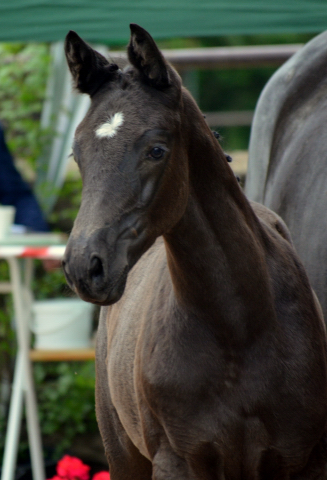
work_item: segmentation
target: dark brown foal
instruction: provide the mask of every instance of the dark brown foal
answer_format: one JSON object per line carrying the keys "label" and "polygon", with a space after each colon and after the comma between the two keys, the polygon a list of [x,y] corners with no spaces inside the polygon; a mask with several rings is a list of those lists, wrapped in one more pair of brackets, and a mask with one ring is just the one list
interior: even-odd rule
{"label": "dark brown foal", "polygon": [[180,77],[165,60],[150,35],[138,25],[131,25],[131,39],[127,50],[131,66],[123,72],[86,44],[72,31],[66,38],[67,59],[77,88],[92,97],[90,110],[75,132],[74,152],[83,180],[82,202],[66,251],[64,267],[69,284],[84,299],[102,306],[97,344],[97,372],[96,405],[99,425],[108,458],[112,480],[214,480],[323,479],[327,458],[326,445],[327,394],[326,367],[326,340],[323,322],[304,270],[291,245],[286,227],[272,212],[247,201],[219,145],[190,94],[182,87]]}

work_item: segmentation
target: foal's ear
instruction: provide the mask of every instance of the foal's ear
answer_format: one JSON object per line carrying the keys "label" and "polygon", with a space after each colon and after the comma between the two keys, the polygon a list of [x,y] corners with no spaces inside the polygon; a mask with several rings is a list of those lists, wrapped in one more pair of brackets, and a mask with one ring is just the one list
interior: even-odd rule
{"label": "foal's ear", "polygon": [[139,71],[151,85],[157,88],[164,88],[171,85],[170,68],[153,39],[148,32],[141,27],[135,24],[130,24],[131,36],[128,48],[128,54],[129,60]]}
{"label": "foal's ear", "polygon": [[98,52],[94,50],[73,31],[71,31],[66,35],[65,46],[65,52],[68,65],[72,75],[75,87],[81,92],[89,94],[90,96],[94,95],[103,83],[113,79],[118,70],[118,66],[114,64],[110,64],[106,58]]}

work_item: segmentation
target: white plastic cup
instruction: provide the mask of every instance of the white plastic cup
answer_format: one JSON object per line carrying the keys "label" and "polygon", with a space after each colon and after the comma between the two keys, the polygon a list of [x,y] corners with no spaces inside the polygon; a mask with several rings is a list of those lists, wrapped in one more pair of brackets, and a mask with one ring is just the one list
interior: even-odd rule
{"label": "white plastic cup", "polygon": [[13,223],[16,210],[14,206],[12,206],[0,205],[0,239],[4,239],[10,232],[11,227]]}

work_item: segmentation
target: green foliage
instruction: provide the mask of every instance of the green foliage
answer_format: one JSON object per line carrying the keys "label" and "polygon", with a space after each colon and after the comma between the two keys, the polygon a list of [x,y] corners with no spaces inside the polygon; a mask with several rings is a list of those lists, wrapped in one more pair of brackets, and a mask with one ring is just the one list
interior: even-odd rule
{"label": "green foliage", "polygon": [[16,157],[24,158],[34,166],[36,158],[40,155],[44,139],[44,134],[41,130],[40,121],[40,115],[44,98],[50,58],[49,53],[49,46],[45,44],[0,44],[0,103],[1,107],[0,118],[8,125],[7,140],[10,148]]}
{"label": "green foliage", "polygon": [[[15,347],[16,345],[14,332],[13,332],[11,320],[12,316],[13,308],[11,296],[3,296],[3,294],[0,298],[0,353],[1,351],[0,360],[0,373],[5,366],[5,364],[8,360],[15,352]],[[9,279],[9,270],[8,265],[6,261],[0,261],[0,279]]]}
{"label": "green foliage", "polygon": [[15,337],[10,320],[12,311],[12,303],[10,298],[6,297],[1,307],[0,314],[0,352],[2,353],[0,363],[0,371],[2,370],[3,364],[7,359],[15,353],[15,347],[16,343],[15,341]]}
{"label": "green foliage", "polygon": [[[0,298],[0,459],[3,450],[5,437],[4,435],[7,421],[6,420],[6,411],[8,407],[6,403],[6,396],[2,391],[2,386],[10,383],[11,377],[11,370],[12,360],[16,352],[16,341],[11,321],[13,309],[12,304],[12,300],[10,296],[1,295]],[[0,261],[0,279],[5,280],[9,279],[9,271],[7,262],[3,261]]]}
{"label": "green foliage", "polygon": [[59,267],[51,271],[45,271],[43,264],[40,260],[35,260],[35,273],[32,287],[34,294],[35,300],[41,300],[57,298],[63,297],[68,298],[73,296],[72,292],[68,286],[63,273],[62,269]]}
{"label": "green foliage", "polygon": [[75,436],[86,432],[91,433],[97,431],[97,426],[95,416],[95,406],[94,396],[95,380],[94,361],[80,362],[38,363],[34,365],[34,375],[38,399],[40,424],[43,436],[51,436],[55,435],[57,442],[53,457],[58,457],[67,449],[71,446]]}

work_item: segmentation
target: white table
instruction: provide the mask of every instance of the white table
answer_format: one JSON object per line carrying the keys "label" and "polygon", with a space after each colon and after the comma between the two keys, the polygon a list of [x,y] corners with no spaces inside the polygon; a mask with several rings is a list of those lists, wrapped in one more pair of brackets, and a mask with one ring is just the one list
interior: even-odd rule
{"label": "white table", "polygon": [[45,480],[45,472],[42,451],[41,433],[38,418],[37,405],[31,363],[29,354],[30,348],[30,332],[28,324],[30,316],[33,297],[31,289],[31,284],[33,268],[33,259],[62,259],[65,249],[65,244],[58,244],[60,236],[52,234],[30,234],[12,236],[0,242],[0,258],[8,261],[10,272],[10,282],[0,282],[0,293],[11,293],[13,297],[14,312],[16,325],[17,341],[17,352],[6,437],[1,480],[13,480],[16,466],[23,406],[25,402],[28,436],[33,476],[33,480]]}

